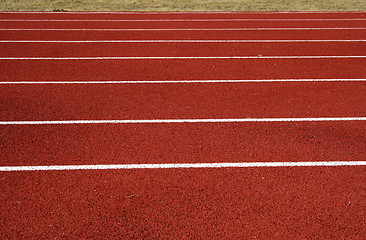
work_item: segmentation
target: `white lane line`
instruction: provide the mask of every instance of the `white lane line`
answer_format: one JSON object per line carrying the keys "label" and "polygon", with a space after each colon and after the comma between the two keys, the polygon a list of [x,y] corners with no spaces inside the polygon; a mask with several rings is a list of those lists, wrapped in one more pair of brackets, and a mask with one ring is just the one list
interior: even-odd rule
{"label": "white lane line", "polygon": [[75,40],[77,41],[69,40],[64,41],[56,40],[0,40],[0,43],[288,43],[297,42],[301,43],[314,42],[366,42],[366,39],[362,39],[348,40],[344,39],[330,40],[318,40],[314,39],[304,40],[298,40],[293,40]]}
{"label": "white lane line", "polygon": [[344,14],[352,15],[356,13],[356,14],[365,13],[366,15],[366,11],[315,11],[271,11],[266,12],[260,11],[179,11],[175,12],[163,11],[153,11],[149,12],[143,11],[111,11],[113,12],[107,11],[87,11],[83,12],[77,11],[52,11],[54,12],[48,11],[0,11],[0,14],[6,14],[10,13],[21,14],[53,14],[57,14],[61,15],[68,14],[85,15],[94,14],[101,15],[99,14],[114,15],[173,15],[177,15],[182,14],[193,15],[197,14],[204,15],[213,15],[222,13],[234,15],[249,15],[253,14],[264,15],[269,15],[273,14],[277,15],[283,13],[291,14],[296,15],[300,15],[304,13],[308,14],[312,14],[316,15],[326,13],[333,15]]}
{"label": "white lane line", "polygon": [[366,56],[357,56],[354,55],[350,56],[212,56],[198,57],[190,56],[180,57],[176,56],[166,57],[168,56],[160,57],[0,57],[0,60],[149,60],[180,59],[182,60],[187,59],[321,59],[344,58],[366,58]]}
{"label": "white lane line", "polygon": [[244,22],[257,21],[263,22],[272,21],[284,21],[288,22],[295,21],[323,21],[321,22],[328,21],[366,21],[366,18],[353,18],[331,19],[307,19],[303,18],[291,19],[267,19],[249,18],[223,19],[62,19],[21,19],[0,19],[0,22],[228,22],[232,22],[246,21]]}
{"label": "white lane line", "polygon": [[254,122],[313,122],[336,121],[366,121],[366,117],[321,117],[319,118],[246,118],[224,119],[162,119],[140,120],[72,120],[50,121],[0,121],[0,125],[60,125],[83,124],[137,124],[174,123],[231,123]]}
{"label": "white lane line", "polygon": [[51,28],[45,29],[41,28],[35,29],[23,28],[25,29],[13,28],[8,28],[0,29],[0,31],[276,31],[309,30],[366,30],[366,28],[353,27],[345,28],[341,28],[337,27],[333,28],[312,28],[306,27],[308,28],[189,28],[183,29],[185,28],[150,28],[152,29],[144,28],[140,28],[130,29],[126,28],[120,29],[116,28],[102,29],[104,28],[84,29],[71,29]]}
{"label": "white lane line", "polygon": [[262,83],[281,82],[362,82],[366,81],[366,79],[264,79],[262,80],[163,80],[155,81],[157,80],[148,81],[144,80],[138,81],[128,81],[130,80],[122,81],[7,81],[1,82],[0,80],[0,85],[25,84],[25,85],[29,84],[41,84],[39,85],[46,84],[184,84],[207,83],[259,83],[264,82]]}
{"label": "white lane line", "polygon": [[0,172],[27,171],[45,171],[78,170],[117,170],[146,169],[175,169],[206,168],[247,168],[270,167],[328,167],[351,166],[366,166],[366,161],[320,161],[318,162],[252,162],[230,163],[181,163],[159,164],[122,164],[100,165],[62,165],[40,166],[4,166],[0,167]]}

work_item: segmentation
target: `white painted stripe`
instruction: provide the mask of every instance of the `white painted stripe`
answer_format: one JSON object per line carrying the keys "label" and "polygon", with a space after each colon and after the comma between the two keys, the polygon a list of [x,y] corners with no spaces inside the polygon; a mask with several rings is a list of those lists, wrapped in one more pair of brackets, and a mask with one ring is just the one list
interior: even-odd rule
{"label": "white painted stripe", "polygon": [[173,56],[169,57],[166,56],[162,57],[0,57],[0,60],[149,60],[180,59],[184,60],[185,59],[322,59],[343,58],[366,58],[366,56],[211,56],[198,57],[190,56],[179,57],[177,56]]}
{"label": "white painted stripe", "polygon": [[0,22],[231,22],[246,21],[244,22],[257,21],[263,22],[272,21],[284,21],[288,22],[295,21],[323,21],[321,22],[328,21],[366,21],[366,18],[353,18],[331,19],[308,19],[304,18],[300,19],[301,18],[291,19],[279,19],[271,18],[273,19],[249,18],[237,18],[235,19],[55,19],[0,19]]}
{"label": "white painted stripe", "polygon": [[11,81],[1,82],[0,80],[0,85],[10,85],[23,84],[27,85],[36,84],[92,84],[184,84],[207,83],[259,83],[282,82],[362,82],[366,81],[366,79],[264,79],[260,80],[170,80],[148,81],[144,80],[138,81],[132,81],[128,80],[124,81]]}
{"label": "white painted stripe", "polygon": [[72,120],[50,121],[0,121],[0,125],[60,125],[83,124],[140,124],[163,123],[231,123],[254,122],[312,122],[335,121],[366,121],[366,117],[321,117],[319,118],[246,118],[224,119],[162,119],[140,120]]}
{"label": "white painted stripe", "polygon": [[366,13],[366,11],[178,11],[174,12],[166,11],[110,11],[87,11],[83,12],[79,11],[66,11],[62,12],[52,11],[0,11],[0,14],[14,13],[17,14],[60,14],[60,15],[67,14],[73,14],[82,15],[87,14],[85,15],[91,14],[124,15],[177,15],[181,14],[194,15],[194,14],[211,15],[222,13],[236,15],[246,15],[250,14],[267,15],[273,14],[277,15],[283,13],[293,14],[296,15],[300,15],[304,13],[309,14],[314,14],[314,15],[326,13],[333,15],[343,14],[345,13],[350,15],[360,13]]}
{"label": "white painted stripe", "polygon": [[304,40],[299,40],[293,39],[295,40],[78,40],[74,41],[72,40],[68,41],[50,40],[0,40],[0,43],[286,43],[297,42],[301,43],[312,42],[366,42],[366,40],[364,39],[348,40],[344,39],[330,40],[318,40],[314,39]]}
{"label": "white painted stripe", "polygon": [[150,28],[152,29],[146,28],[138,28],[132,29],[125,28],[121,29],[115,28],[104,29],[100,28],[88,29],[69,29],[53,28],[45,29],[41,28],[35,29],[30,29],[26,28],[22,29],[14,28],[4,29],[0,29],[0,31],[281,31],[304,30],[366,30],[366,28],[353,27],[337,28],[312,28],[306,27],[308,28],[192,28],[188,29],[180,28]]}
{"label": "white painted stripe", "polygon": [[270,167],[328,167],[351,166],[366,166],[366,161],[320,161],[318,162],[251,162],[229,163],[181,163],[159,164],[122,164],[100,165],[62,165],[40,166],[4,166],[0,167],[0,172],[27,171],[45,171],[78,170],[121,170],[144,169],[175,169],[208,168],[247,168]]}

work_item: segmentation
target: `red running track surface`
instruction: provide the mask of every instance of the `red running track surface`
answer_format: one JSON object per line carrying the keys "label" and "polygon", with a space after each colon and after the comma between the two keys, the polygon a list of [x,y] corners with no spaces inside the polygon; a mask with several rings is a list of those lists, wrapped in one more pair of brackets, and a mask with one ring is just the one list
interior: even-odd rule
{"label": "red running track surface", "polygon": [[3,126],[0,156],[3,166],[63,165],[114,164],[154,164],[163,163],[250,162],[261,162],[340,161],[360,161],[365,159],[366,129],[366,124],[362,122],[345,123],[334,122],[330,123],[265,123],[185,124],[155,124],[105,125],[15,126]]}
{"label": "red running track surface", "polygon": [[97,84],[25,85],[0,85],[0,90],[3,94],[0,97],[1,106],[0,121],[31,120],[45,120],[101,119],[192,119],[201,118],[265,118],[298,117],[302,118],[311,117],[334,117],[363,116],[366,111],[366,105],[360,104],[366,101],[366,82],[277,82],[275,83],[212,83],[174,84]]}
{"label": "red running track surface", "polygon": [[37,81],[41,80],[45,81],[52,80],[56,81],[63,80],[132,80],[136,81],[143,80],[179,80],[246,79],[289,79],[293,78],[298,79],[329,79],[364,78],[366,74],[366,58],[346,58],[326,59],[213,59],[173,59],[151,60],[30,60],[6,60],[0,61],[0,67],[2,70],[0,77],[0,81]]}
{"label": "red running track surface", "polygon": [[263,40],[337,40],[341,39],[350,40],[358,40],[363,39],[366,33],[366,29],[337,29],[301,30],[301,28],[298,30],[251,30],[247,31],[237,30],[208,30],[204,31],[200,30],[196,30],[152,31],[141,31],[111,30],[102,31],[88,30],[83,31],[73,30],[43,30],[27,31],[23,30],[13,31],[9,30],[1,31],[0,40],[40,40],[44,41],[48,40],[57,41],[104,40],[177,40]]}
{"label": "red running track surface", "polygon": [[133,239],[170,239],[174,238],[187,239],[241,239],[245,238],[274,239],[294,238],[299,239],[310,238],[333,239],[361,239],[365,236],[364,219],[365,167],[338,167],[334,168],[217,169],[173,170],[106,171],[1,173],[2,221],[2,237],[34,239],[46,238]]}
{"label": "red running track surface", "polygon": [[109,57],[114,56],[139,57],[151,57],[196,56],[209,56],[213,57],[220,56],[284,56],[308,56],[309,54],[320,56],[366,56],[366,46],[365,42],[293,42],[255,43],[194,43],[130,43],[123,43],[119,42],[109,43],[38,43],[21,43],[4,43],[0,44],[0,57],[77,57],[81,56],[88,57]]}
{"label": "red running track surface", "polygon": [[172,21],[168,19],[146,20],[83,20],[71,19],[66,21],[60,20],[44,20],[40,19],[36,20],[10,19],[8,20],[0,18],[0,29],[46,29],[50,28],[55,29],[195,29],[199,28],[208,29],[241,28],[366,28],[366,20],[362,18],[351,19],[353,18],[335,19],[309,19],[305,20],[293,19],[286,19],[278,20],[264,19],[260,17],[256,19],[236,19],[238,18],[226,19],[218,17],[215,19],[176,19]]}
{"label": "red running track surface", "polygon": [[[45,120],[169,119],[366,117],[366,108],[365,29],[273,30],[201,30],[197,28],[365,28],[366,12],[312,13],[15,13],[1,12],[0,20],[0,121]],[[360,165],[348,167],[270,167],[246,168],[42,171],[0,172],[0,239],[81,238],[104,239],[255,239],[309,239],[366,239],[365,225],[366,193],[366,166]],[[127,124],[4,125],[0,125],[0,166],[29,166],[127,164],[256,162],[299,162],[366,161],[366,121],[331,121],[316,122],[295,122]],[[301,58],[208,59],[133,59],[98,60],[16,59],[34,57],[167,57],[292,56]],[[186,83],[70,83],[74,81],[123,81],[246,80],[275,79],[300,79],[296,82]],[[66,28],[196,28],[195,31],[76,31],[70,30],[45,31],[3,30],[13,28]],[[212,40],[260,40],[256,42],[188,42],[193,39]],[[148,20],[144,21],[65,21],[13,21],[22,19],[49,20]],[[183,42],[123,42],[124,41],[177,39]],[[304,58],[300,56],[328,56],[332,58]],[[335,79],[330,82],[319,82],[315,79]],[[33,84],[40,81],[51,81],[47,84]],[[80,42],[44,42],[68,40]],[[66,84],[51,83],[58,81],[70,82]],[[319,42],[301,40],[328,40]],[[106,42],[82,42],[86,40]]]}

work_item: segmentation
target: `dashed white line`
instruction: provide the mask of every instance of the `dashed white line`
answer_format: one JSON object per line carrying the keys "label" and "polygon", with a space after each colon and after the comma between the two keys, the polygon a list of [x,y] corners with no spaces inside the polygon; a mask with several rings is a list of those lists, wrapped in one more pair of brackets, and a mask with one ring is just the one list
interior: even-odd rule
{"label": "dashed white line", "polygon": [[251,162],[229,163],[181,163],[159,164],[122,164],[100,165],[62,165],[40,166],[4,166],[0,167],[0,172],[27,171],[49,171],[92,170],[122,170],[145,169],[179,169],[212,168],[247,168],[270,167],[329,167],[352,166],[366,166],[366,161],[319,161],[317,162]]}
{"label": "dashed white line", "polygon": [[138,120],[72,120],[50,121],[0,121],[0,125],[62,125],[85,124],[158,124],[181,123],[234,123],[257,122],[314,122],[337,121],[366,121],[366,117],[320,117],[318,118],[244,118],[222,119],[160,119]]}

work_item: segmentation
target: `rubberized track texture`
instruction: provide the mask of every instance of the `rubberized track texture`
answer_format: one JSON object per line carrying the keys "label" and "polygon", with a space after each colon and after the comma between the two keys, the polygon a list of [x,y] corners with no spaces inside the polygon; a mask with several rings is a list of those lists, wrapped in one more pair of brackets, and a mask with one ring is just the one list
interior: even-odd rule
{"label": "rubberized track texture", "polygon": [[325,12],[167,13],[149,12],[145,13],[117,12],[106,13],[78,12],[53,13],[43,12],[0,12],[0,239],[304,239],[366,239],[366,175],[366,12]]}

